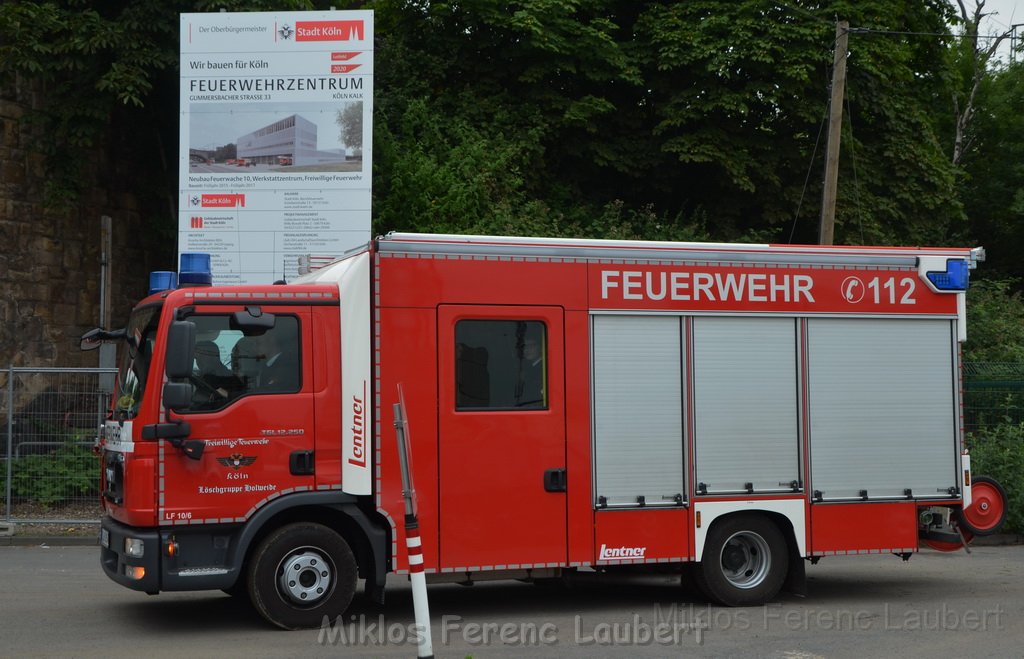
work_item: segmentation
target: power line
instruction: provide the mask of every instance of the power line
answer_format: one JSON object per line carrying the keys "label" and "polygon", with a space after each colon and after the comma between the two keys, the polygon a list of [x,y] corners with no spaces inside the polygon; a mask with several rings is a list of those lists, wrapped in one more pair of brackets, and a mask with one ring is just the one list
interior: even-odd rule
{"label": "power line", "polygon": [[860,186],[857,174],[857,160],[855,146],[856,142],[854,134],[853,123],[853,114],[848,94],[845,99],[847,110],[847,119],[849,124],[850,134],[850,138],[849,142],[850,146],[852,170],[854,182],[854,195],[858,225],[860,229],[861,244],[866,245],[863,222],[863,209],[861,204],[860,191]]}
{"label": "power line", "polygon": [[811,156],[807,172],[794,218],[790,233],[788,242],[792,244],[796,228],[800,215],[804,198],[806,194],[813,167],[821,137],[828,120],[828,106],[826,105],[818,133]]}
{"label": "power line", "polygon": [[809,11],[801,8],[788,5],[778,0],[774,0],[773,4],[781,8],[803,15],[816,21],[830,26],[834,24],[834,21],[828,20],[816,15]]}
{"label": "power line", "polygon": [[955,38],[988,39],[994,40],[1006,38],[1006,34],[994,35],[968,34],[956,34],[948,32],[928,32],[883,30],[860,27],[850,27],[848,33],[855,34],[871,34],[901,36],[926,36]]}
{"label": "power line", "polygon": [[[924,36],[954,38],[972,38],[992,40],[1006,38],[1006,34],[986,35],[978,34],[974,35],[966,34],[957,34],[949,32],[931,32],[886,30],[863,27],[852,27],[847,31],[852,34],[871,34],[901,36]],[[779,0],[773,0],[773,4],[780,8],[802,15],[815,21],[830,26],[835,25],[835,20],[825,19],[807,10],[789,5]]]}

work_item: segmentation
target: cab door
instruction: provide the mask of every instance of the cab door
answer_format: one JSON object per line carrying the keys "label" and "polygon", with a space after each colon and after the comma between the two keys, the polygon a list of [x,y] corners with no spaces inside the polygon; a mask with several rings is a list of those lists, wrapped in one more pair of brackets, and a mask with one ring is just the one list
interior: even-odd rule
{"label": "cab door", "polygon": [[440,560],[443,567],[462,569],[492,569],[505,566],[535,566],[566,561],[566,449],[563,309],[554,307],[442,305],[438,308],[439,366],[439,490]]}
{"label": "cab door", "polygon": [[188,440],[202,440],[205,448],[200,459],[192,459],[166,441],[161,443],[158,522],[164,525],[244,521],[259,505],[295,489],[313,488],[313,382],[311,346],[311,315],[308,308],[264,306],[259,312],[274,315],[274,327],[259,335],[237,329],[231,322],[231,314],[242,307],[199,307],[187,319],[196,325],[196,360],[192,380],[195,391],[190,409],[170,414],[190,425]]}

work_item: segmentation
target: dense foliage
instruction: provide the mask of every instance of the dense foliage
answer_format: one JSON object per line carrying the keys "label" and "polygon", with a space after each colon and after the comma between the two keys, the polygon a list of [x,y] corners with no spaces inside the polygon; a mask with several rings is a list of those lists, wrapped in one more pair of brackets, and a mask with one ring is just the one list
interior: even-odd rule
{"label": "dense foliage", "polygon": [[[131,188],[150,201],[168,231],[176,226],[172,200],[176,198],[179,12],[202,11],[310,8],[300,0],[178,0],[15,0],[0,3],[0,88],[5,96],[34,97],[34,110],[24,118],[35,126],[38,138],[32,146],[46,156],[47,200],[51,205],[71,205],[78,199],[86,185],[95,183],[117,190],[125,173],[132,173]],[[101,158],[112,164],[97,172]]]}
{"label": "dense foliage", "polygon": [[[38,427],[33,436],[44,441],[17,446],[18,451],[11,463],[11,479],[10,494],[16,503],[36,503],[48,506],[72,500],[98,499],[97,482],[98,460],[90,445],[94,439],[89,432],[74,433],[58,427]],[[0,463],[0,497],[7,492],[7,465],[5,460]]]}
{"label": "dense foliage", "polygon": [[[588,236],[814,242],[817,236],[827,107],[837,17],[851,23],[836,233],[839,244],[985,244],[990,257],[980,276],[1024,276],[1017,254],[1024,248],[1018,221],[1024,213],[1024,130],[1022,65],[986,69],[975,40],[956,38],[977,28],[948,0],[641,0],[379,0],[335,2],[309,0],[11,0],[0,5],[0,89],[43,99],[24,119],[39,125],[37,147],[45,156],[52,201],[73,204],[86,181],[134,189],[164,232],[175,232],[179,12],[354,8],[375,10],[374,229]],[[970,353],[1003,352],[1007,358],[1024,348],[999,349],[1002,335],[974,324]],[[973,297],[1020,309],[1011,284],[996,284]],[[953,165],[955,127],[970,97],[974,105],[958,165]],[[969,94],[977,67],[986,72],[974,97]],[[353,121],[339,116],[338,130],[353,133]],[[118,167],[95,167],[99,158]]]}
{"label": "dense foliage", "polygon": [[986,279],[973,282],[968,292],[968,334],[964,346],[964,360],[972,362],[1001,362],[1024,363],[1024,303],[1019,292],[1014,290],[1015,280]]}
{"label": "dense foliage", "polygon": [[[717,239],[816,240],[820,175],[804,187],[808,169],[821,171],[823,146],[817,141],[827,106],[836,12],[867,29],[940,33],[947,30],[948,6],[941,2],[780,3],[767,0],[665,2],[468,0],[455,3],[378,3],[378,131],[401,145],[399,161],[409,146],[428,149],[430,159],[474,172],[491,163],[491,175],[470,184],[479,194],[531,225],[541,201],[558,232],[597,234],[592,225],[607,204],[658,215],[661,225],[689,235],[705,229]],[[911,39],[871,33],[854,36],[847,96],[851,129],[846,130],[837,236],[846,243],[942,243],[965,238],[964,216],[953,171],[934,117],[935,99],[944,95],[941,63],[948,38]],[[376,216],[381,229],[392,226],[392,216],[410,225],[465,230],[495,218],[497,209],[476,199],[450,217],[436,215],[432,192],[411,210],[403,202],[395,210],[388,179],[407,163],[390,160],[390,152],[378,156]],[[466,139],[477,145],[482,158],[497,152],[495,162],[467,162]]]}
{"label": "dense foliage", "polygon": [[[837,238],[845,243],[941,243],[982,238],[966,220],[976,188],[960,186],[949,156],[951,99],[964,55],[947,32],[954,13],[944,0],[793,1],[760,0],[667,2],[612,0],[439,1],[381,0],[340,4],[376,10],[375,218],[378,229],[405,228],[599,234],[613,217],[625,222],[612,230],[730,239],[815,240],[821,176],[822,145],[819,136],[827,105],[836,15],[852,25]],[[178,12],[317,8],[321,2],[249,0],[17,0],[0,6],[0,75],[42,83],[48,103],[33,118],[46,126],[40,146],[47,154],[56,198],[72,200],[96,147],[121,148],[138,161],[143,184],[173,191]],[[986,98],[1009,113],[1018,90],[989,83]],[[983,228],[1006,224],[986,213]]]}
{"label": "dense foliage", "polygon": [[1024,277],[1024,262],[1020,257],[1024,250],[1024,115],[1024,62],[1017,62],[993,73],[984,80],[979,92],[981,111],[974,118],[975,147],[965,155],[961,197],[965,207],[969,209],[974,236],[988,247],[989,259],[985,270],[996,270],[1019,278]]}

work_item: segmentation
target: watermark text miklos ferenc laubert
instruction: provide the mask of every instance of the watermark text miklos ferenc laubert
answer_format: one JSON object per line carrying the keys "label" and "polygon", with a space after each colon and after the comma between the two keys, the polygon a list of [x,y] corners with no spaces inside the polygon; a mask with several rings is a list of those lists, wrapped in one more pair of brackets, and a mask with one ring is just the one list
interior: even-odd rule
{"label": "watermark text miklos ferenc laubert", "polygon": [[[541,647],[563,645],[618,647],[639,646],[679,646],[692,643],[702,645],[709,633],[752,630],[777,631],[836,631],[903,630],[987,632],[1003,630],[1005,611],[999,604],[989,608],[960,610],[945,604],[929,608],[895,608],[885,604],[881,612],[866,609],[791,607],[776,603],[749,609],[724,609],[707,605],[684,604],[656,605],[648,615],[633,613],[626,619],[613,622],[595,621],[586,616],[574,615],[571,625],[546,621],[508,622],[468,620],[458,615],[444,615],[434,621],[433,640],[441,645]],[[360,614],[331,620],[325,616],[317,637],[318,644],[353,646],[417,645],[423,630],[415,624],[388,622],[383,614],[373,617]]]}

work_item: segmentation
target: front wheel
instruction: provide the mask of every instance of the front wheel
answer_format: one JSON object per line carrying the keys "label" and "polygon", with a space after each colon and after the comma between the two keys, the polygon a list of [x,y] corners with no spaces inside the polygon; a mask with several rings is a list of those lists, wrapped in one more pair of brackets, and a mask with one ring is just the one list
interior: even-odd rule
{"label": "front wheel", "polygon": [[761,515],[745,514],[728,517],[714,523],[707,536],[702,561],[694,572],[697,584],[709,599],[726,606],[747,606],[767,603],[779,592],[787,576],[789,559],[786,541],[778,527]]}
{"label": "front wheel", "polygon": [[357,564],[348,543],[334,531],[322,525],[313,523],[295,523],[283,527],[273,532],[260,543],[249,564],[247,578],[250,598],[254,606],[267,621],[286,629],[301,629],[321,626],[324,616],[332,620],[344,613],[353,598],[357,579]]}

